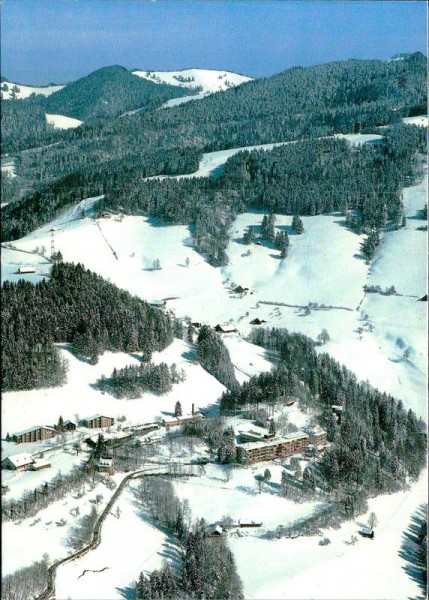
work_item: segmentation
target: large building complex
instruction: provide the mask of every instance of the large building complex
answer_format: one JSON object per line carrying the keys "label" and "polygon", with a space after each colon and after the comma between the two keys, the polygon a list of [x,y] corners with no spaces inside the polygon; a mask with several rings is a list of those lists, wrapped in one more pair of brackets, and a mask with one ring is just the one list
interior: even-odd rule
{"label": "large building complex", "polygon": [[[278,436],[262,439],[259,441],[251,442],[243,441],[237,445],[237,458],[240,463],[252,463],[286,458],[298,454],[304,454],[310,446],[314,446],[318,448],[326,447],[326,432],[318,426],[304,431],[300,431],[284,436]],[[240,430],[240,439],[243,440],[242,432]]]}

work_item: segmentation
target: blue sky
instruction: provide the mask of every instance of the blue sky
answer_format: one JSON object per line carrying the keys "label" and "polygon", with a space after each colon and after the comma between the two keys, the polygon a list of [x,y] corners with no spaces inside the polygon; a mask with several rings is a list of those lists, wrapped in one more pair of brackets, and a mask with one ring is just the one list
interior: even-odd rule
{"label": "blue sky", "polygon": [[51,81],[61,83],[75,79],[103,66],[114,64],[146,70],[171,70],[190,67],[225,69],[256,77],[267,76],[297,65],[304,66],[351,58],[390,58],[394,53],[420,51],[426,53],[426,3],[422,1],[315,1],[211,0],[180,1],[110,0],[3,0],[1,7],[1,73],[11,80],[23,83],[45,84]]}

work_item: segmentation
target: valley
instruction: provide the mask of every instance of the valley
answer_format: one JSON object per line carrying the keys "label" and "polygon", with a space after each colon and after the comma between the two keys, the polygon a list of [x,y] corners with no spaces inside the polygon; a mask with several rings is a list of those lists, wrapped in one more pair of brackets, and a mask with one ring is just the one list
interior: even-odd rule
{"label": "valley", "polygon": [[1,263],[4,380],[2,394],[3,584],[11,600],[17,589],[36,599],[113,600],[153,597],[164,584],[163,597],[325,599],[415,599],[422,591],[422,574],[413,572],[427,495],[426,436],[427,408],[427,208],[428,172],[422,139],[428,121],[421,108],[422,55],[416,53],[401,61],[350,61],[289,70],[264,80],[212,69],[154,71],[107,66],[64,86],[33,87],[1,82],[7,132],[1,168],[5,195]]}

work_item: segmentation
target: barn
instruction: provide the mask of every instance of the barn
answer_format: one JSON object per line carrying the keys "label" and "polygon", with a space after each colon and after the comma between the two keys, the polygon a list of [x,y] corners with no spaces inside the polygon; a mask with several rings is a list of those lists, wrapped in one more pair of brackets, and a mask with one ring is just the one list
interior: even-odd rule
{"label": "barn", "polygon": [[31,266],[23,266],[18,268],[18,273],[21,274],[32,274],[36,273],[36,268]]}
{"label": "barn", "polygon": [[13,455],[2,460],[1,465],[3,469],[18,471],[24,471],[28,470],[33,465],[34,461],[30,454],[26,453],[22,453]]}

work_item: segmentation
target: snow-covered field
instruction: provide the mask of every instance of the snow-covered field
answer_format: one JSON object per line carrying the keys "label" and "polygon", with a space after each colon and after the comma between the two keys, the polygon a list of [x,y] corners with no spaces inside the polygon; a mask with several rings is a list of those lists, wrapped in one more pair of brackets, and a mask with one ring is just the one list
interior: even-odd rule
{"label": "snow-covered field", "polygon": [[[226,468],[219,465],[207,465],[205,475],[199,478],[192,478],[185,482],[179,481],[174,482],[175,491],[179,498],[188,500],[193,518],[198,519],[203,518],[210,524],[221,520],[223,516],[229,516],[235,521],[263,523],[259,530],[251,529],[249,535],[254,539],[259,533],[274,529],[279,525],[288,525],[303,517],[311,514],[324,504],[317,502],[310,502],[298,503],[282,498],[279,494],[280,480],[282,468],[281,464],[261,463],[248,468],[237,468],[230,471],[230,482],[225,479]],[[265,485],[262,493],[258,493],[255,482],[255,475],[262,475],[266,467],[269,467],[272,477],[271,481]]]}
{"label": "snow-covered field", "polygon": [[46,113],[46,119],[48,124],[53,126],[56,129],[66,129],[75,128],[83,124],[83,122],[77,119],[58,114],[50,114]]}
{"label": "snow-covered field", "polygon": [[411,124],[419,126],[428,127],[428,116],[426,115],[422,115],[420,116],[416,116],[403,118],[403,122],[407,124]]}
{"label": "snow-covered field", "polygon": [[60,85],[51,85],[42,87],[28,86],[12,83],[14,82],[6,82],[9,89],[7,91],[1,90],[1,99],[4,100],[11,99],[12,95],[12,87],[17,86],[19,90],[16,94],[16,99],[21,99],[28,98],[32,94],[47,96],[64,88],[66,86]]}
{"label": "snow-covered field", "polygon": [[[184,413],[190,413],[193,403],[196,409],[201,409],[215,403],[225,388],[199,365],[191,363],[191,347],[185,342],[176,339],[168,348],[152,357],[153,362],[158,363],[163,361],[169,364],[175,363],[179,371],[183,368],[186,374],[186,381],[173,385],[172,390],[164,395],[145,394],[136,400],[118,399],[107,393],[103,393],[92,386],[101,375],[110,376],[114,367],[121,368],[131,364],[140,364],[137,355],[106,352],[101,356],[98,364],[93,366],[79,360],[67,349],[67,345],[62,345],[61,353],[69,363],[68,381],[64,387],[4,393],[2,400],[2,437],[9,433],[22,430],[35,424],[56,423],[60,415],[65,419],[76,420],[75,414],[81,419],[96,414],[103,414],[116,418],[123,415],[132,423],[150,422],[164,413],[170,416],[173,412],[176,401],[181,402]],[[17,444],[17,453],[22,451]]]}
{"label": "snow-covered field", "polygon": [[[78,507],[80,512],[80,517],[91,512],[91,503],[99,493],[104,497],[97,508],[99,515],[110,498],[113,492],[102,483],[98,483],[92,490],[87,485],[84,489],[85,495],[80,498],[75,498],[74,494],[56,501],[33,517],[19,521],[2,523],[2,571],[3,575],[10,573],[21,567],[30,566],[33,562],[41,560],[43,554],[47,553],[50,558],[50,563],[57,559],[67,556],[71,551],[65,543],[71,527],[75,525],[77,520],[75,513],[70,511]],[[123,478],[122,474],[113,476],[118,481]],[[67,522],[63,525],[57,525],[63,518]]]}
{"label": "snow-covered field", "polygon": [[2,174],[8,175],[12,178],[16,177],[16,167],[15,162],[13,158],[2,158],[1,161],[1,170]]}
{"label": "snow-covered field", "polygon": [[[140,482],[136,481],[130,483],[115,503],[114,509],[103,524],[102,541],[97,548],[78,560],[64,565],[57,571],[56,586],[56,598],[90,599],[105,600],[123,600],[125,592],[138,577],[141,571],[148,573],[161,567],[163,560],[177,553],[174,540],[154,525],[148,513],[141,509],[133,492]],[[119,506],[120,516],[115,515]]]}
{"label": "snow-covered field", "polygon": [[[273,599],[304,600],[312,599],[325,600],[398,600],[421,597],[421,592],[417,583],[411,579],[404,569],[406,563],[399,555],[404,533],[419,505],[427,501],[427,471],[411,490],[370,499],[368,514],[360,516],[354,521],[347,521],[337,530],[326,530],[322,533],[332,541],[328,546],[318,546],[319,537],[305,537],[294,539],[263,540],[254,537],[250,540],[232,536],[229,540],[244,587],[245,598],[266,600]],[[362,538],[358,535],[361,524],[365,525],[370,511],[375,512],[379,521],[373,540]],[[358,538],[355,546],[349,543],[353,534]]]}
{"label": "snow-covered field", "polygon": [[184,87],[193,89],[198,88],[200,93],[205,95],[235,87],[252,79],[246,76],[226,71],[202,69],[186,69],[177,71],[133,71],[134,75],[144,78],[155,83],[172,85],[180,87]]}
{"label": "snow-covered field", "polygon": [[[31,252],[36,247],[50,247],[50,228],[55,227],[55,246],[67,261],[80,262],[119,286],[149,301],[167,299],[167,307],[174,310],[177,315],[213,325],[229,321],[245,336],[251,329],[250,321],[256,317],[266,320],[266,326],[285,327],[292,331],[299,331],[315,339],[324,327],[328,330],[331,340],[322,348],[356,373],[358,377],[402,399],[421,416],[426,417],[426,326],[427,320],[426,303],[417,300],[426,293],[426,233],[415,229],[424,223],[416,217],[426,201],[427,172],[422,182],[403,191],[408,224],[405,229],[384,233],[370,270],[360,255],[362,237],[348,230],[343,217],[338,213],[303,218],[305,233],[299,237],[291,232],[291,217],[277,215],[275,227],[289,232],[291,242],[287,258],[283,262],[270,244],[246,246],[242,243],[242,236],[249,225],[259,227],[264,213],[255,211],[239,215],[231,228],[228,249],[229,265],[215,270],[193,248],[191,234],[186,226],[165,226],[157,220],[134,216],[94,220],[80,217],[84,206],[88,215],[97,199],[89,199],[66,211],[62,217],[15,242],[14,247]],[[36,263],[37,276],[24,276],[36,280],[46,271],[41,258],[36,255],[5,251],[2,257],[2,279],[17,279],[17,266]],[[364,284],[386,287],[393,285],[402,296],[364,295]],[[243,297],[231,292],[234,283],[250,289]],[[307,315],[302,307],[311,302],[319,304],[319,311],[314,306]],[[161,271],[151,269],[156,258],[161,262]],[[398,362],[407,348],[407,358]]]}

